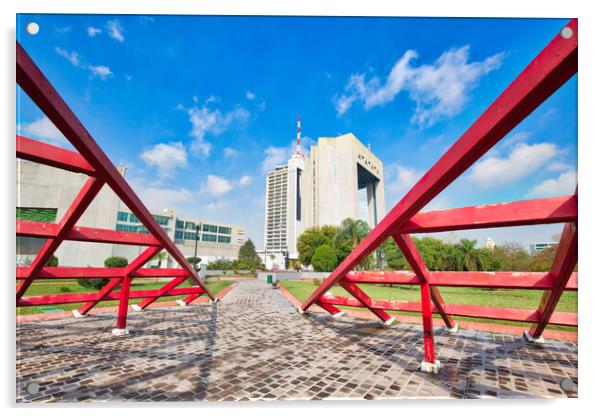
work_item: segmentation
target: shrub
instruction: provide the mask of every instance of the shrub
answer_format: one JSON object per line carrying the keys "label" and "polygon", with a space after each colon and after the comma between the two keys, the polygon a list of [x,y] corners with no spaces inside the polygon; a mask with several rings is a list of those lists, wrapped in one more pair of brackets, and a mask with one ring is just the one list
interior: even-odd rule
{"label": "shrub", "polygon": [[331,246],[326,244],[324,244],[316,248],[314,255],[312,257],[311,263],[315,271],[320,272],[330,272],[338,265],[337,250]]}
{"label": "shrub", "polygon": [[57,257],[53,255],[46,263],[45,267],[57,267],[58,265],[58,259]]}
{"label": "shrub", "polygon": [[[78,284],[83,287],[88,288],[99,290],[103,287],[108,283],[110,279],[104,278],[81,278],[77,280]],[[104,263],[105,267],[114,268],[125,268],[128,264],[128,260],[123,257],[114,256],[106,259]]]}

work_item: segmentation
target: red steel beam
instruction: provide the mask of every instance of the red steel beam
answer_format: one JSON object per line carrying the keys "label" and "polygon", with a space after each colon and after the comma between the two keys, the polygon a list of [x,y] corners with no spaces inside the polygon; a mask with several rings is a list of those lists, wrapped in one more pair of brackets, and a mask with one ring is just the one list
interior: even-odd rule
{"label": "red steel beam", "polygon": [[17,82],[32,100],[93,168],[97,176],[107,183],[116,194],[148,230],[151,234],[155,236],[166,250],[196,281],[199,287],[206,291],[210,299],[214,300],[214,296],[167,234],[159,225],[142,202],[69,107],[22,47],[18,41],[16,44]]}
{"label": "red steel beam", "polygon": [[550,321],[555,309],[569,279],[577,263],[578,253],[577,223],[567,223],[564,228],[561,237],[550,273],[554,280],[554,286],[551,290],[546,290],[542,296],[538,309],[540,318],[535,325],[533,325],[529,332],[532,338],[539,338]]}
{"label": "red steel beam", "polygon": [[153,257],[161,251],[162,251],[162,247],[149,247],[134,260],[125,268],[125,272],[121,287],[118,310],[117,323],[116,328],[123,331],[126,327],[130,293],[132,277],[131,274],[142,267]]}
{"label": "red steel beam", "polygon": [[418,213],[400,227],[398,232],[403,234],[422,233],[430,233],[461,230],[489,228],[517,226],[573,222],[577,220],[577,200],[575,196],[566,196],[562,197],[541,199],[467,207]]}
{"label": "red steel beam", "polygon": [[[98,294],[94,293],[79,293],[75,294],[40,295],[32,296],[25,296],[16,303],[18,307],[50,305],[89,302],[96,300]],[[175,288],[160,295],[162,297],[188,295],[193,295],[201,296],[205,293],[199,287],[188,287],[186,288]],[[139,291],[130,291],[130,299],[138,299],[159,296],[159,290],[143,290]],[[111,292],[103,297],[102,301],[116,300],[120,300],[120,292]]]}
{"label": "red steel beam", "polygon": [[68,233],[77,222],[101,189],[104,184],[101,180],[91,177],[86,182],[72,203],[63,216],[57,227],[57,233],[55,238],[49,239],[45,242],[29,268],[29,273],[26,277],[16,289],[16,299],[21,298],[31,284],[35,276],[43,267],[63,241]]}
{"label": "red steel beam", "polygon": [[[431,286],[452,287],[497,288],[544,290],[554,288],[555,277],[549,272],[472,272],[430,271],[429,282]],[[420,284],[420,280],[413,272],[397,271],[387,271],[385,272],[353,272],[347,275],[343,280],[358,284],[381,284],[414,285]],[[573,271],[564,290],[578,290],[578,273]]]}
{"label": "red steel beam", "polygon": [[[529,310],[523,309],[468,305],[446,304],[446,309],[447,313],[455,316],[459,316],[507,321],[518,321],[536,323],[541,319],[538,310]],[[422,303],[418,302],[379,300],[372,300],[371,307],[376,310],[381,310],[422,313]],[[363,304],[356,299],[350,297],[336,296],[323,296],[318,300],[325,304],[363,308]],[[566,312],[554,312],[551,316],[549,324],[577,327],[577,314]],[[433,304],[432,313],[440,314]]]}
{"label": "red steel beam", "polygon": [[[101,268],[79,267],[44,267],[40,272],[35,275],[35,279],[63,279],[86,278],[114,278],[123,276],[123,268]],[[135,271],[131,275],[135,278],[183,277],[187,277],[188,273],[184,269],[174,268],[146,268]],[[16,270],[16,278],[21,280],[26,278],[30,271],[30,267],[18,267]]]}
{"label": "red steel beam", "polygon": [[577,20],[573,19],[567,25],[573,32],[572,38],[566,39],[560,35],[555,36],[552,40],[451,147],[359,244],[350,254],[313,293],[300,308],[305,310],[348,273],[398,229],[473,164],[501,139],[577,72]]}
{"label": "red steel beam", "polygon": [[447,315],[445,311],[445,305],[437,289],[429,286],[429,272],[418,250],[410,236],[406,234],[402,235],[396,233],[393,238],[412,269],[421,280],[420,285],[422,316],[423,328],[424,360],[429,363],[435,363],[434,337],[432,315],[431,296],[435,307],[439,312],[445,323],[448,328],[453,328],[455,324],[452,318]]}
{"label": "red steel beam", "polygon": [[[105,243],[129,245],[150,246],[159,246],[160,242],[153,236],[149,234],[137,233],[120,231],[88,227],[75,227],[67,233],[64,240],[75,241]],[[41,238],[56,238],[59,230],[58,224],[50,223],[35,222],[31,221],[17,220],[16,225],[16,235],[21,236]]]}
{"label": "red steel beam", "polygon": [[95,172],[93,168],[79,153],[71,151],[22,136],[16,135],[16,157],[22,159],[66,170],[77,173],[82,173],[90,176],[94,176]]}
{"label": "red steel beam", "polygon": [[[422,286],[427,285],[426,293],[430,293],[430,297],[438,310],[441,311],[441,315],[447,327],[451,329],[456,325],[452,318],[445,313],[445,304],[437,288],[430,285],[430,275],[431,273],[427,268],[421,255],[411,237],[405,234],[403,235],[395,234],[393,238],[404,256],[421,281],[421,293],[422,291]],[[427,305],[424,307],[428,310],[430,310],[430,303],[429,299],[423,299],[423,305],[426,301]]]}
{"label": "red steel beam", "polygon": [[329,313],[333,315],[340,314],[342,311],[331,304],[327,304],[323,303],[318,300],[316,303],[318,306],[325,310]]}
{"label": "red steel beam", "polygon": [[121,283],[125,276],[130,275],[135,272],[150,260],[162,248],[150,247],[143,252],[126,267],[121,269],[121,275],[112,279],[97,293],[95,298],[82,306],[78,310],[78,314],[84,315],[101,301]]}
{"label": "red steel beam", "polygon": [[182,300],[182,301],[184,304],[188,304],[195,300],[196,299],[202,295],[200,294],[191,294],[191,295]]}
{"label": "red steel beam", "polygon": [[384,311],[376,309],[372,307],[373,300],[355,284],[346,282],[340,282],[340,286],[342,287],[358,300],[363,306],[368,309],[379,318],[382,322],[391,322],[391,316]]}
{"label": "red steel beam", "polygon": [[137,305],[141,308],[139,309],[144,309],[147,307],[159,298],[163,296],[167,293],[176,288],[177,286],[186,281],[186,277],[180,277],[172,280],[159,289],[157,293],[145,299]]}

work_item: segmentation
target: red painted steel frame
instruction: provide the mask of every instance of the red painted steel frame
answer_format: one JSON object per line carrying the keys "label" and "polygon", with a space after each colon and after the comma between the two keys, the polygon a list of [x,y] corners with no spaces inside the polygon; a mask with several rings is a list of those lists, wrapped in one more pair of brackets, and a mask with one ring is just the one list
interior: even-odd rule
{"label": "red painted steel frame", "polygon": [[[573,326],[577,323],[576,314],[553,312],[563,291],[577,289],[577,276],[573,271],[577,261],[577,194],[568,196],[453,209],[423,213],[419,211],[465,171],[577,72],[578,31],[577,20],[573,19],[567,25],[571,30],[555,36],[551,41],[433,166],[377,225],[300,307],[306,311],[314,302],[328,311],[334,305],[366,307],[378,316],[378,311],[398,310],[422,313],[425,338],[425,362],[435,363],[434,344],[432,333],[432,313],[440,314],[448,327],[453,326],[452,315],[530,322],[535,323],[530,332],[533,337],[539,337],[548,323]],[[537,273],[429,272],[409,234],[485,228],[547,224],[566,223],[551,273]],[[538,311],[465,305],[445,305],[435,286],[504,287],[545,290]],[[414,272],[353,272],[352,270],[389,237],[394,239]],[[357,287],[358,283],[420,284],[422,303],[373,300]],[[325,295],[336,283],[346,289],[354,298]]]}
{"label": "red painted steel frame", "polygon": [[[144,298],[141,304],[142,309],[162,296],[189,295],[184,302],[205,294],[212,300],[216,299],[163,229],[159,225],[144,205],[40,70],[17,41],[17,82],[22,88],[78,151],[74,152],[20,136],[16,137],[16,154],[18,158],[89,176],[88,180],[58,224],[41,223],[17,220],[17,236],[45,238],[46,241],[30,267],[17,267],[16,276],[19,282],[16,291],[17,306],[48,305],[52,304],[86,302],[79,310],[79,314],[85,314],[101,301],[119,299],[117,329],[126,329],[129,298]],[[44,267],[47,262],[62,242],[67,240],[103,243],[136,245],[149,247],[125,269],[110,268]],[[149,231],[151,235],[85,227],[76,227],[76,223],[105,184],[108,185]],[[23,296],[35,279],[93,278],[95,277],[112,278],[98,293],[31,296]],[[158,290],[130,292],[131,280],[140,277],[170,277],[174,279]],[[183,269],[140,269],[155,255],[165,249]],[[190,276],[196,281],[198,288],[176,288]],[[114,291],[121,285],[119,292]]]}

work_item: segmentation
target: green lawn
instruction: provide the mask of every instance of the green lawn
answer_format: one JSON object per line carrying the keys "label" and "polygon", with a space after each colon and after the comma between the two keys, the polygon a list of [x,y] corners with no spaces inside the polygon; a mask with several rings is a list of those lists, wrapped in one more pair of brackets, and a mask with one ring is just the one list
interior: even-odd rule
{"label": "green lawn", "polygon": [[[533,310],[537,308],[543,291],[536,290],[513,290],[505,289],[489,290],[474,288],[439,287],[439,291],[447,304],[469,304],[473,305],[527,309]],[[372,299],[410,301],[420,301],[420,291],[418,286],[392,286],[373,284],[361,284],[359,285]],[[319,285],[319,281],[291,281],[278,282],[300,301],[304,302]],[[566,312],[577,312],[577,291],[567,291],[562,295],[556,310]],[[457,321],[493,322],[510,325],[530,326],[532,324],[519,322],[497,321],[488,319],[457,317]],[[335,295],[350,296],[344,289],[337,285],[330,290]],[[577,330],[575,328],[550,325],[549,329],[559,329],[571,331]],[[419,315],[418,313],[389,311],[396,314],[409,315]],[[341,309],[360,309],[342,306]]]}
{"label": "green lawn", "polygon": [[[82,287],[76,283],[64,282],[64,284],[32,284],[25,294],[27,296],[49,294],[80,293],[93,293],[94,291],[90,289]],[[23,315],[47,312],[41,308],[56,308],[62,310],[68,311],[79,308],[84,303],[73,303],[67,304],[50,305],[46,307],[35,306],[29,307],[17,307],[17,315]],[[140,283],[134,280],[131,285],[131,291],[158,289],[168,282]],[[221,281],[210,281],[206,283],[210,290],[215,294],[234,283],[231,281],[223,280]],[[104,301],[99,303],[96,307],[110,306],[114,306],[118,305],[118,300],[112,301]],[[159,298],[158,302],[167,301],[186,298],[186,295]],[[187,281],[177,287],[191,287],[190,283]],[[131,299],[129,304],[135,304],[141,301],[141,299]],[[115,291],[120,291],[118,286]]]}

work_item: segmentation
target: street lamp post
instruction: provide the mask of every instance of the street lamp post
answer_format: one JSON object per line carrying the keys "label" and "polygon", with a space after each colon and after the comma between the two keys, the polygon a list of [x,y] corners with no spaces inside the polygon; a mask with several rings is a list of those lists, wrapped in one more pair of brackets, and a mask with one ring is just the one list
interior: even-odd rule
{"label": "street lamp post", "polygon": [[194,268],[198,273],[199,268],[198,268],[197,253],[198,244],[199,238],[199,230],[200,228],[198,224],[195,227],[196,236],[195,239],[194,261]]}

